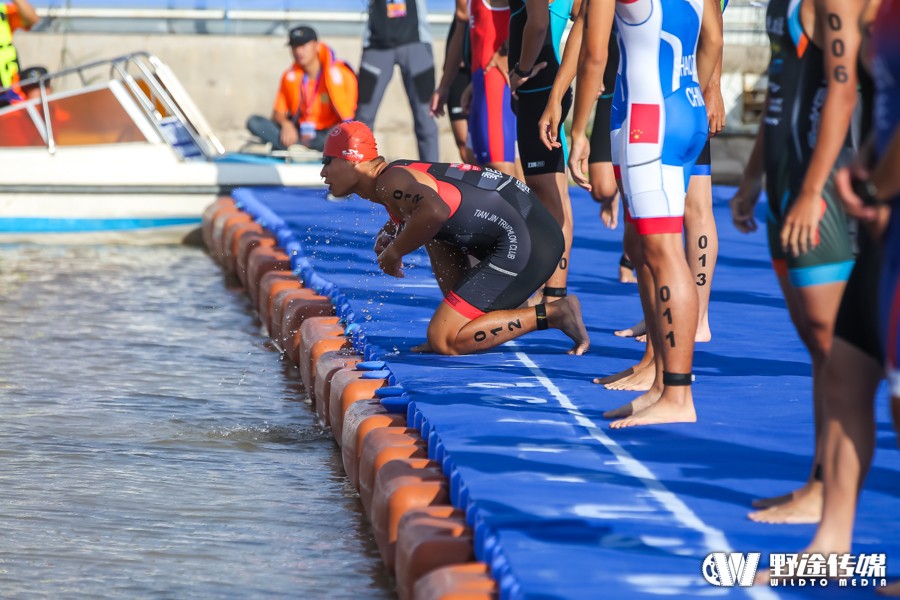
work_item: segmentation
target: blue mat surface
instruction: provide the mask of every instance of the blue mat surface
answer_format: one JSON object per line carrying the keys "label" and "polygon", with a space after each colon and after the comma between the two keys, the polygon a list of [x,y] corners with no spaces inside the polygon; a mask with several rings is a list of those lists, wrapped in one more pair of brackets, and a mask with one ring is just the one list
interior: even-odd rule
{"label": "blue mat surface", "polygon": [[[373,236],[387,219],[382,209],[359,199],[339,203],[326,201],[322,191],[240,189],[234,197],[300,255],[294,261],[312,285],[339,297],[367,354],[385,361],[411,404],[408,412],[429,440],[429,451],[450,477],[453,503],[464,508],[475,530],[477,558],[488,562],[505,598],[627,598],[673,596],[872,598],[872,588],[726,588],[710,586],[701,575],[702,559],[712,551],[762,552],[765,564],[770,552],[798,552],[809,542],[815,527],[760,525],[745,518],[752,499],[784,493],[801,486],[809,471],[813,441],[809,360],[791,324],[768,259],[764,230],[745,237],[732,228],[727,202],[732,189],[715,188],[715,211],[722,245],[710,303],[713,341],[696,347],[694,395],[699,423],[610,430],[601,412],[628,402],[636,393],[605,390],[591,383],[591,377],[620,371],[639,360],[643,345],[613,336],[612,332],[641,318],[636,287],[616,281],[622,231],[607,231],[598,223],[597,206],[580,190],[572,189],[576,228],[568,290],[580,297],[593,346],[583,358],[564,354],[571,342],[557,331],[536,332],[487,353],[461,357],[410,354],[409,347],[422,342],[428,320],[441,299],[423,250],[406,258],[405,279],[394,279],[379,272],[372,249]],[[883,389],[879,396],[876,459],[861,499],[853,552],[887,552],[888,576],[900,577],[900,456]]]}

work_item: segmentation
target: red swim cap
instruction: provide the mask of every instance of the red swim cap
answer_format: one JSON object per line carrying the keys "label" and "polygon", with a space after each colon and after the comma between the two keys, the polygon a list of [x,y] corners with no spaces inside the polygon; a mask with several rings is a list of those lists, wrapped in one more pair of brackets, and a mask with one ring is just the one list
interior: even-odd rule
{"label": "red swim cap", "polygon": [[341,158],[356,163],[372,160],[379,156],[375,139],[373,133],[364,123],[357,121],[347,121],[339,124],[332,129],[326,139],[323,154],[326,157]]}

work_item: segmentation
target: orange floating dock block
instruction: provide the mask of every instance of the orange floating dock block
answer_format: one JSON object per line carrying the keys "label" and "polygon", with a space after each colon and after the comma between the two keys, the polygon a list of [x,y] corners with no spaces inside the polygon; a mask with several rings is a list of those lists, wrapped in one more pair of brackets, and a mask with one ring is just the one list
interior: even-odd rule
{"label": "orange floating dock block", "polygon": [[230,269],[246,289],[246,272],[250,253],[255,249],[261,246],[270,247],[276,247],[276,240],[270,233],[264,230],[260,225],[254,223],[256,230],[249,228],[243,231],[237,228],[232,228],[233,236],[225,235],[225,254],[223,258],[223,267],[228,273]]}
{"label": "orange floating dock block", "polygon": [[449,505],[439,505],[409,510],[399,521],[395,551],[395,569],[398,595],[401,600],[412,600],[415,582],[428,573],[441,567],[474,561],[473,534],[466,522],[464,512]]}
{"label": "orange floating dock block", "polygon": [[307,318],[316,317],[329,317],[334,315],[335,311],[330,301],[327,297],[316,294],[313,290],[305,288],[298,290],[279,292],[273,302],[272,331],[280,346],[286,353],[291,364],[297,366],[299,359],[299,334],[302,324]]}
{"label": "orange floating dock block", "polygon": [[419,429],[393,427],[372,430],[363,438],[360,454],[358,477],[359,481],[358,490],[364,508],[369,511],[375,487],[377,473],[384,465],[393,460],[413,458],[427,458],[427,444],[420,436]]}
{"label": "orange floating dock block", "polygon": [[261,245],[250,252],[248,260],[245,285],[245,290],[250,300],[254,303],[258,300],[260,283],[263,276],[270,271],[281,270],[290,271],[291,267],[290,261],[286,253],[275,247],[266,247]]}
{"label": "orange floating dock block", "polygon": [[212,203],[204,210],[201,221],[201,229],[203,242],[209,252],[212,254],[212,233],[214,220],[217,215],[225,211],[229,211],[236,212],[237,210],[234,200],[228,196],[222,196]]}
{"label": "orange floating dock block", "polygon": [[[325,406],[331,390],[331,381],[335,374],[344,369],[352,369],[363,360],[363,356],[352,350],[345,350],[330,351],[322,354],[315,365],[315,373],[313,377],[313,387],[307,390],[313,401],[317,406],[317,413],[319,403]],[[324,420],[328,420],[329,416],[326,410],[318,416]]]}
{"label": "orange floating dock block", "polygon": [[307,390],[314,389],[315,365],[321,355],[327,352],[345,349],[352,350],[352,343],[346,338],[344,326],[338,323],[338,317],[312,317],[304,320],[295,339],[299,349],[298,356],[298,365],[303,383]]}
{"label": "orange floating dock block", "polygon": [[430,572],[418,580],[414,585],[413,596],[416,600],[494,600],[498,597],[497,583],[490,577],[488,565],[478,562],[442,567]]}
{"label": "orange floating dock block", "polygon": [[350,405],[344,415],[341,448],[344,468],[354,487],[359,489],[359,467],[362,442],[366,435],[373,430],[387,427],[400,428],[405,428],[406,422],[405,416],[400,414],[388,413],[379,400],[363,400]]}
{"label": "orange floating dock block", "polygon": [[252,217],[246,213],[238,210],[232,211],[222,211],[214,220],[212,231],[212,247],[211,252],[216,261],[223,265],[224,248],[223,244],[226,231],[231,227],[238,223],[247,223],[252,222]]}
{"label": "orange floating dock block", "polygon": [[241,223],[231,227],[225,233],[223,244],[222,268],[227,277],[236,279],[240,282],[242,287],[246,288],[245,279],[247,260],[250,251],[261,246],[273,247],[276,243],[269,233],[265,232],[258,223]]}
{"label": "orange floating dock block", "polygon": [[267,273],[261,278],[259,289],[259,294],[255,303],[262,323],[267,334],[271,337],[273,331],[271,319],[274,297],[279,292],[285,290],[296,290],[302,288],[302,284],[292,270],[274,270]]}
{"label": "orange floating dock block", "polygon": [[449,485],[438,464],[426,458],[395,459],[385,464],[377,473],[369,514],[375,539],[383,560],[389,571],[393,572],[395,565],[397,534],[401,517],[411,510],[439,504],[449,504]]}
{"label": "orange floating dock block", "polygon": [[338,444],[342,444],[342,437],[344,414],[353,403],[373,398],[376,390],[389,384],[386,378],[366,378],[366,373],[373,373],[369,371],[358,371],[354,369],[345,369],[336,373],[332,378],[330,392],[327,403],[327,409],[329,416],[326,422],[331,426],[333,435]]}

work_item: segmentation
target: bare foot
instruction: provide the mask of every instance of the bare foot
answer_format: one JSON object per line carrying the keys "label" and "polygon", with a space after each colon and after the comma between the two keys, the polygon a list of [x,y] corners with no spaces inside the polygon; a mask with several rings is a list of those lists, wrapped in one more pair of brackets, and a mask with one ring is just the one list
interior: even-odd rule
{"label": "bare foot", "polygon": [[876,592],[880,595],[887,596],[900,597],[900,581],[888,585],[884,587],[877,588]]}
{"label": "bare foot", "polygon": [[792,499],[784,503],[772,506],[765,509],[749,513],[748,518],[754,522],[776,524],[805,524],[818,523],[821,519],[823,507],[823,483],[814,480],[792,494]]}
{"label": "bare foot", "polygon": [[702,316],[698,322],[697,330],[694,341],[700,343],[710,342],[712,337],[707,313],[707,315]]}
{"label": "bare foot", "polygon": [[560,329],[576,343],[567,353],[575,355],[583,355],[588,349],[590,345],[589,337],[583,322],[580,303],[576,295],[569,295],[552,304],[546,306],[555,308],[551,317],[550,326]]}
{"label": "bare foot", "polygon": [[637,283],[637,279],[632,268],[625,267],[620,265],[619,270],[618,278],[621,283]]}
{"label": "bare foot", "polygon": [[645,409],[659,400],[662,394],[662,389],[652,389],[626,404],[617,408],[603,413],[603,417],[607,419],[617,419],[631,416]]}
{"label": "bare foot", "polygon": [[647,335],[646,333],[644,334],[635,336],[634,339],[637,342],[642,343],[646,343],[647,339]]}
{"label": "bare foot", "polygon": [[603,386],[609,390],[632,391],[647,391],[651,389],[656,379],[656,365],[652,362],[644,367],[638,365],[632,374],[610,383]]}
{"label": "bare foot", "polygon": [[636,283],[637,281],[634,271],[634,265],[624,253],[619,260],[619,281],[622,283]]}
{"label": "bare foot", "polygon": [[602,377],[593,378],[592,383],[602,385],[614,382],[631,375],[635,372],[636,367],[630,367],[625,370],[618,373]]}
{"label": "bare foot", "polygon": [[630,328],[615,331],[614,334],[618,337],[635,337],[645,335],[647,331],[645,321],[642,319],[640,322]]}
{"label": "bare foot", "polygon": [[418,345],[411,348],[411,352],[418,353],[433,353],[433,350],[428,341]]}
{"label": "bare foot", "polygon": [[790,492],[790,493],[775,497],[756,499],[751,502],[751,507],[759,509],[765,509],[774,506],[780,505],[788,502],[794,498],[796,492]]}
{"label": "bare foot", "polygon": [[679,398],[667,390],[659,400],[648,407],[628,417],[611,423],[610,428],[617,429],[638,426],[658,424],[696,422],[696,414],[690,390],[686,390],[687,393]]}

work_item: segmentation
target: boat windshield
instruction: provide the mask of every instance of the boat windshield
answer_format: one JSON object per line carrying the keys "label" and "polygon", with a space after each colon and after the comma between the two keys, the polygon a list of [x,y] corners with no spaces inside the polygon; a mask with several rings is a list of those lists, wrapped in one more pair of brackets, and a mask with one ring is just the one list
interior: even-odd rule
{"label": "boat windshield", "polygon": [[35,90],[31,99],[0,109],[0,147],[43,147],[55,154],[57,147],[114,144],[136,142],[169,145],[182,160],[204,160],[216,158],[225,152],[206,121],[172,71],[155,56],[141,52],[117,58],[82,65],[19,83],[21,89]]}

